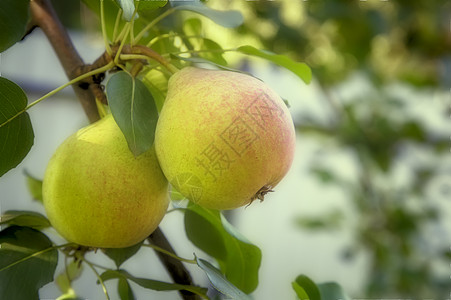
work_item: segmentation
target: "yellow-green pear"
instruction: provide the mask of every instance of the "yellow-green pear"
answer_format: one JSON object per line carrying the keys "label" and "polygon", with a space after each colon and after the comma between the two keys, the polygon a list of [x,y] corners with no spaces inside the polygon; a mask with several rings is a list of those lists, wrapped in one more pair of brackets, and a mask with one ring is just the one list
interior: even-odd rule
{"label": "yellow-green pear", "polygon": [[166,212],[169,202],[167,193],[168,183],[161,170],[157,160],[154,148],[136,157],[130,152],[125,138],[111,115],[108,115],[99,121],[79,130],[61,144],[49,162],[43,182],[43,199],[46,212],[53,227],[69,241],[82,245],[103,248],[119,248],[131,246],[143,240],[156,229]]}
{"label": "yellow-green pear", "polygon": [[289,170],[293,159],[295,146],[295,134],[293,122],[284,102],[278,95],[263,82],[251,76],[235,72],[203,69],[192,67],[187,67],[176,73],[169,80],[168,93],[157,124],[155,139],[156,152],[163,172],[175,189],[192,201],[204,207],[215,209],[233,209],[250,203],[256,199],[263,200],[264,195],[273,189]]}

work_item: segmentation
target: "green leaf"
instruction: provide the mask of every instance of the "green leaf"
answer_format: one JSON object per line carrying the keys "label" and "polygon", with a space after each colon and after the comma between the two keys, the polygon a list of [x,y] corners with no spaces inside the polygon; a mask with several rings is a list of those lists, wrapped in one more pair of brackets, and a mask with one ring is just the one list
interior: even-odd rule
{"label": "green leaf", "polygon": [[120,297],[121,300],[131,300],[135,299],[134,293],[133,292],[126,278],[119,278],[118,285],[118,293]]}
{"label": "green leaf", "polygon": [[185,221],[185,228],[187,236],[194,245],[209,255],[219,260],[223,261],[227,260],[227,251],[225,243],[226,237],[222,236],[226,233],[218,222],[220,219],[219,212],[212,212],[213,216],[203,215],[191,210],[187,210],[185,213],[184,223]]}
{"label": "green leaf", "polygon": [[326,300],[330,299],[351,300],[351,298],[345,293],[340,285],[334,282],[329,282],[325,283],[322,283],[317,285],[321,295],[321,299]]}
{"label": "green leaf", "polygon": [[200,268],[205,271],[207,276],[214,287],[223,294],[233,299],[251,299],[251,298],[226,279],[222,273],[215,267],[207,261],[202,259],[196,258],[197,263]]}
{"label": "green leaf", "polygon": [[[34,135],[31,122],[28,113],[23,111],[27,105],[27,97],[21,88],[11,81],[0,76],[0,177],[11,169],[17,166],[26,156],[33,145]],[[18,116],[11,120],[16,114]]]}
{"label": "green leaf", "polygon": [[201,36],[202,34],[202,23],[200,19],[196,18],[190,18],[186,20],[185,20],[183,24],[183,29],[184,33],[188,36]]}
{"label": "green leaf", "polygon": [[194,12],[202,15],[210,19],[219,25],[228,28],[232,28],[240,26],[244,20],[242,15],[239,11],[233,10],[225,11],[221,11],[210,8],[199,1],[170,1],[171,5],[178,10],[185,10]]}
{"label": "green leaf", "polygon": [[28,300],[39,299],[38,290],[46,284],[52,282],[58,259],[58,253],[56,249],[52,247],[52,243],[43,233],[27,227],[12,226],[7,228],[0,232],[0,299],[17,300],[27,299]]}
{"label": "green leaf", "polygon": [[101,274],[102,280],[106,281],[112,279],[121,279],[121,278],[130,280],[134,282],[142,287],[153,290],[160,291],[165,291],[184,290],[189,291],[202,296],[206,297],[207,289],[195,286],[178,284],[169,283],[150,279],[142,278],[138,278],[133,276],[125,270],[108,270]]}
{"label": "green leaf", "polygon": [[26,31],[26,27],[29,19],[29,0],[2,0],[0,3],[0,52],[4,51],[13,45],[17,42],[22,39]]}
{"label": "green leaf", "polygon": [[[192,18],[185,21],[183,25],[183,30],[187,37],[193,37],[190,39],[184,38],[185,43],[192,46],[190,49],[194,50],[198,50],[199,52],[193,54],[193,56],[198,57],[202,57],[219,65],[227,65],[227,61],[223,57],[224,50],[219,44],[212,40],[207,38],[204,38],[202,34],[202,22],[196,18]],[[209,50],[211,51],[204,51]]]}
{"label": "green leaf", "polygon": [[198,55],[219,65],[227,65],[227,61],[223,58],[222,52],[223,48],[218,44],[212,40],[210,39],[205,39],[207,38],[200,40],[202,41],[201,46],[201,50],[214,50],[210,52],[202,52],[198,53]]}
{"label": "green leaf", "polygon": [[339,299],[337,298],[322,298],[320,292],[319,288],[317,286],[311,279],[304,275],[299,275],[292,284],[292,286],[296,293],[297,297],[301,300],[311,300],[334,299]]}
{"label": "green leaf", "polygon": [[304,300],[308,300],[309,298],[309,297],[306,291],[300,285],[295,282],[292,282],[292,287],[296,293],[297,299]]}
{"label": "green leaf", "polygon": [[107,256],[113,260],[118,268],[127,260],[134,255],[139,251],[142,245],[142,242],[135,245],[125,248],[111,248],[103,249],[103,251]]}
{"label": "green leaf", "polygon": [[10,225],[10,226],[14,225],[33,228],[39,230],[46,228],[51,226],[47,218],[39,213],[30,211],[19,211],[11,210],[5,212],[1,217],[0,225]]}
{"label": "green leaf", "polygon": [[124,135],[126,139],[131,152],[136,156],[150,149],[153,144],[158,114],[156,106],[152,95],[144,84],[138,78],[134,78],[125,72],[118,72],[111,77],[108,82],[106,88],[106,92],[109,105],[114,118]]}
{"label": "green leaf", "polygon": [[[167,4],[168,1],[166,0],[140,0],[139,2],[138,11],[139,12],[143,11],[152,10],[163,7]],[[138,1],[135,0],[135,4],[136,6]]]}
{"label": "green leaf", "polygon": [[240,289],[246,293],[251,293],[258,286],[258,272],[261,261],[261,252],[258,247],[252,244],[234,229],[232,225],[225,220],[218,211],[206,209],[190,203],[185,213],[185,228],[187,236],[194,245],[216,259],[227,279]]}
{"label": "green leaf", "polygon": [[309,84],[312,78],[312,74],[311,70],[308,65],[304,63],[296,62],[292,60],[286,56],[277,54],[264,50],[260,50],[252,46],[247,45],[237,48],[237,51],[241,53],[258,57],[263,58],[270,61],[291,71],[304,81],[305,83]]}
{"label": "green leaf", "polygon": [[36,178],[31,175],[25,170],[24,172],[26,177],[26,181],[28,189],[32,196],[34,200],[36,200],[42,203],[43,200],[42,195],[42,180],[40,180]]}

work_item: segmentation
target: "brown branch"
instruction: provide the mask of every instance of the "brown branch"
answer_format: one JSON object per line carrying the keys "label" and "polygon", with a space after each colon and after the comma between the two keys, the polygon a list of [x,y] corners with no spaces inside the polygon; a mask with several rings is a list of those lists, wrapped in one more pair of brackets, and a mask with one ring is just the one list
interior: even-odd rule
{"label": "brown branch", "polygon": [[[30,0],[30,10],[32,18],[32,24],[41,28],[52,46],[67,76],[71,80],[77,77],[73,74],[73,70],[80,66],[84,65],[83,61],[76,50],[70,38],[55,12],[49,0]],[[99,119],[94,93],[95,86],[91,86],[87,89],[83,89],[78,85],[72,85],[73,89],[77,97],[81,103],[90,122],[93,122]]]}
{"label": "brown branch", "polygon": [[[30,5],[30,9],[32,17],[30,28],[37,26],[41,28],[47,37],[57,55],[59,60],[69,79],[73,79],[90,70],[106,65],[113,58],[107,54],[102,55],[98,60],[91,65],[85,65],[75,48],[70,38],[55,12],[49,0],[31,0]],[[95,100],[97,94],[99,98],[102,93],[98,82],[102,78],[93,78],[72,86],[88,117],[91,123],[98,120],[99,116]],[[191,285],[193,284],[191,276],[183,264],[179,261],[169,256],[158,253],[159,258],[175,282],[180,284]],[[175,254],[174,250],[160,229],[158,228],[148,238],[152,243],[165,250]],[[138,47],[140,54],[148,55],[155,59],[159,60],[159,54],[149,51]],[[185,299],[198,299],[196,295],[187,291],[180,291],[181,296]],[[132,49],[128,49],[128,53],[133,53]],[[159,62],[164,64],[164,60]],[[87,82],[88,86],[84,86]]]}
{"label": "brown branch", "polygon": [[[136,45],[132,46],[128,45],[124,45],[121,50],[121,54],[136,54],[146,56],[154,60],[166,68],[169,72],[173,73],[175,70],[173,66],[171,66],[169,62],[157,52],[145,46],[141,45]],[[79,76],[94,70],[105,66],[113,60],[119,50],[119,45],[111,45],[111,51],[112,51],[111,55],[106,51],[98,58],[91,64],[87,64],[81,65],[75,68],[72,73],[75,77]],[[82,82],[92,83],[93,79],[87,79]],[[124,62],[120,61],[118,62],[121,64]]]}
{"label": "brown branch", "polygon": [[166,59],[162,57],[159,53],[155,51],[150,48],[143,45],[134,45],[134,46],[130,48],[125,48],[124,46],[124,51],[126,51],[130,53],[131,54],[141,54],[151,58],[159,63],[172,73],[175,71],[173,68]]}
{"label": "brown branch", "polygon": [[[176,259],[158,251],[155,251],[162,264],[163,264],[174,282],[181,284],[188,285],[193,285],[193,281],[188,271],[180,260]],[[159,227],[148,237],[148,241],[152,244],[156,245],[170,252],[175,254],[174,250]],[[184,300],[191,300],[200,299],[197,295],[191,292],[183,290],[178,291]]]}

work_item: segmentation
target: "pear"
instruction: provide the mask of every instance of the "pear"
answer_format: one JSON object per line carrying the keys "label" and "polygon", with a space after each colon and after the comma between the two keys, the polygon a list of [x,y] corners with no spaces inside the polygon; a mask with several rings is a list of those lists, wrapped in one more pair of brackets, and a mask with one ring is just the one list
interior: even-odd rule
{"label": "pear", "polygon": [[172,76],[169,81],[167,96],[157,124],[155,136],[155,149],[163,172],[174,188],[187,198],[201,206],[218,210],[233,209],[250,203],[256,199],[263,200],[266,193],[270,192],[287,173],[292,163],[295,147],[295,132],[292,119],[283,100],[263,82],[249,75],[230,71],[210,70],[193,67],[186,67]]}
{"label": "pear", "polygon": [[102,248],[119,248],[131,246],[143,240],[156,229],[166,212],[169,202],[167,190],[168,183],[161,170],[153,148],[137,157],[130,152],[125,138],[111,115],[107,115],[103,119],[80,130],[64,141],[58,148],[48,164],[43,181],[43,200],[46,212],[53,227],[67,240],[81,245]]}

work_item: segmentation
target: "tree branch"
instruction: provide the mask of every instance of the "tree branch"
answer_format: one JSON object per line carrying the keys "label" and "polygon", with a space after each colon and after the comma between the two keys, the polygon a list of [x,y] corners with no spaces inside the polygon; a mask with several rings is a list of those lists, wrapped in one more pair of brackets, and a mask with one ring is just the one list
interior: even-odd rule
{"label": "tree branch", "polygon": [[[84,65],[83,61],[76,50],[70,38],[55,12],[49,0],[32,0],[30,3],[30,10],[32,18],[32,24],[41,28],[52,46],[69,80],[73,79],[76,77],[73,70],[80,66]],[[99,119],[99,116],[95,100],[95,91],[96,87],[94,85],[90,85],[88,89],[84,89],[77,85],[72,85],[73,89],[82,105],[87,116],[90,122],[93,122]]]}
{"label": "tree branch", "polygon": [[[155,251],[162,264],[163,264],[174,282],[181,284],[188,285],[193,285],[193,281],[190,274],[181,261],[158,251]],[[152,244],[156,245],[172,253],[176,253],[172,247],[159,227],[148,237],[148,241]],[[183,290],[178,291],[184,300],[191,300],[200,299],[197,295],[191,292]]]}
{"label": "tree branch", "polygon": [[[75,48],[70,38],[55,12],[49,0],[31,0],[30,5],[32,20],[29,28],[36,26],[40,27],[45,34],[52,46],[68,78],[73,79],[80,75],[79,71],[90,67],[85,65]],[[98,121],[99,117],[96,102],[96,94],[103,93],[97,83],[88,81],[89,87],[85,87],[86,82],[72,86],[87,115],[90,122]],[[159,253],[157,253],[160,260],[175,282],[180,284],[191,285],[193,284],[191,276],[183,264],[175,258]],[[148,237],[149,241],[163,249],[175,254],[174,250],[166,238],[161,230],[158,228]],[[198,299],[196,295],[187,291],[179,291],[183,299]],[[96,64],[101,64],[103,59],[107,60],[112,58],[106,57],[100,57]],[[159,57],[154,54],[154,58]]]}

